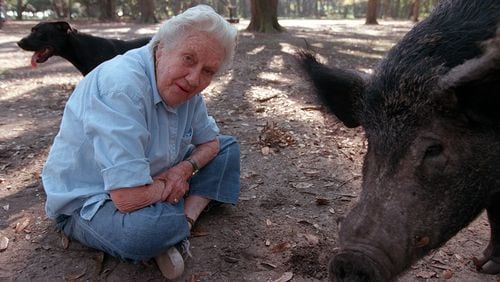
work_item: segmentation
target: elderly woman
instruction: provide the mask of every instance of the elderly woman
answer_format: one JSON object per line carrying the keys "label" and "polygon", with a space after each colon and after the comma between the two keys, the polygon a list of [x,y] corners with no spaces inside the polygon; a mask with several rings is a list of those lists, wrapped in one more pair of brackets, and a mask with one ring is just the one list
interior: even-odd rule
{"label": "elderly woman", "polygon": [[46,211],[64,233],[86,245],[103,251],[121,259],[138,262],[154,258],[166,279],[173,279],[181,275],[184,269],[184,261],[179,251],[184,244],[196,219],[210,202],[236,204],[239,194],[239,146],[234,137],[221,135],[213,118],[209,116],[201,93],[215,77],[230,66],[235,50],[237,31],[210,7],[201,5],[192,8],[164,23],[148,45],[128,52],[102,64],[91,72],[80,82],[66,105],[61,125],[43,170],[42,179],[47,196]]}

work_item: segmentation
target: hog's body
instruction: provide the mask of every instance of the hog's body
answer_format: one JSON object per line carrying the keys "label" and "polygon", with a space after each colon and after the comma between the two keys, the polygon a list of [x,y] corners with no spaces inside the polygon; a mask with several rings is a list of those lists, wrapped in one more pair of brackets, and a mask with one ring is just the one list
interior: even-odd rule
{"label": "hog's body", "polygon": [[500,36],[496,33],[500,18],[500,0],[442,0],[431,16],[412,29],[387,55],[370,78],[366,79],[356,73],[322,65],[308,52],[300,53],[300,61],[318,93],[330,107],[334,114],[349,127],[363,126],[368,140],[368,150],[365,157],[363,171],[363,189],[358,203],[342,222],[339,237],[339,250],[330,263],[330,279],[341,281],[387,281],[393,279],[410,266],[413,261],[425,255],[429,250],[439,247],[486,209],[492,229],[490,243],[483,256],[476,261],[479,270],[491,274],[500,273]]}

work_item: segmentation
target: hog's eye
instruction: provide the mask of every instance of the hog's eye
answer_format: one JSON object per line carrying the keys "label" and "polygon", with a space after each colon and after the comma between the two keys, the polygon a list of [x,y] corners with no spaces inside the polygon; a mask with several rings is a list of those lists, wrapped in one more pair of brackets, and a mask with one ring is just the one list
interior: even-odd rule
{"label": "hog's eye", "polygon": [[433,158],[439,156],[443,151],[443,146],[440,144],[435,144],[428,147],[427,148],[425,152],[424,158]]}

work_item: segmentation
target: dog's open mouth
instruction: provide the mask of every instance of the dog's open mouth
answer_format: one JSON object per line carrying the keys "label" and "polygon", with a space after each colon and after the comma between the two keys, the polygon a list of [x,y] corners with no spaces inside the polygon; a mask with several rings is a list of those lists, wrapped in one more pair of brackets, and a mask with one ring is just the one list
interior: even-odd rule
{"label": "dog's open mouth", "polygon": [[35,51],[31,59],[31,63],[32,67],[36,67],[37,63],[42,63],[44,62],[53,55],[53,48],[51,47],[45,47],[45,48]]}

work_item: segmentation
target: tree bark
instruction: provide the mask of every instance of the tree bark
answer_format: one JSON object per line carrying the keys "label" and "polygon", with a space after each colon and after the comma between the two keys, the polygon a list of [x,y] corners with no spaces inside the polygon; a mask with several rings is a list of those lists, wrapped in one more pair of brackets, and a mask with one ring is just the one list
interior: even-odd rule
{"label": "tree bark", "polygon": [[278,0],[251,0],[251,20],[249,25],[246,30],[254,32],[271,33],[278,33],[284,31],[284,28],[278,23],[277,14]]}
{"label": "tree bark", "polygon": [[22,20],[22,13],[24,10],[23,5],[23,1],[21,0],[17,0],[17,8],[16,6],[17,13],[16,20]]}
{"label": "tree bark", "polygon": [[116,5],[115,0],[103,0],[99,2],[101,8],[99,19],[104,20],[112,21],[116,19]]}
{"label": "tree bark", "polygon": [[384,0],[383,9],[384,10],[383,13],[383,18],[386,19],[390,17],[391,16],[390,12],[391,10],[391,1],[389,0]]}
{"label": "tree bark", "polygon": [[158,21],[156,18],[154,13],[155,9],[155,4],[154,0],[140,0],[139,2],[141,14],[141,20],[139,20],[143,23],[157,23]]}
{"label": "tree bark", "polygon": [[400,18],[401,2],[400,0],[395,0],[397,1],[394,1],[391,11],[391,15],[393,19],[398,19]]}
{"label": "tree bark", "polygon": [[251,5],[250,0],[240,0],[239,3],[239,9],[242,17],[245,18],[249,18],[251,17],[250,12],[248,7],[252,6]]}
{"label": "tree bark", "polygon": [[365,24],[370,25],[376,25],[378,24],[377,20],[377,16],[378,0],[368,0],[367,6],[368,4],[366,20]]}
{"label": "tree bark", "polygon": [[412,21],[414,22],[418,22],[419,20],[419,16],[420,2],[419,0],[415,0],[413,1],[412,14]]}
{"label": "tree bark", "polygon": [[173,15],[178,15],[181,11],[181,5],[180,0],[174,0],[172,4],[170,5],[172,5],[172,9]]}

